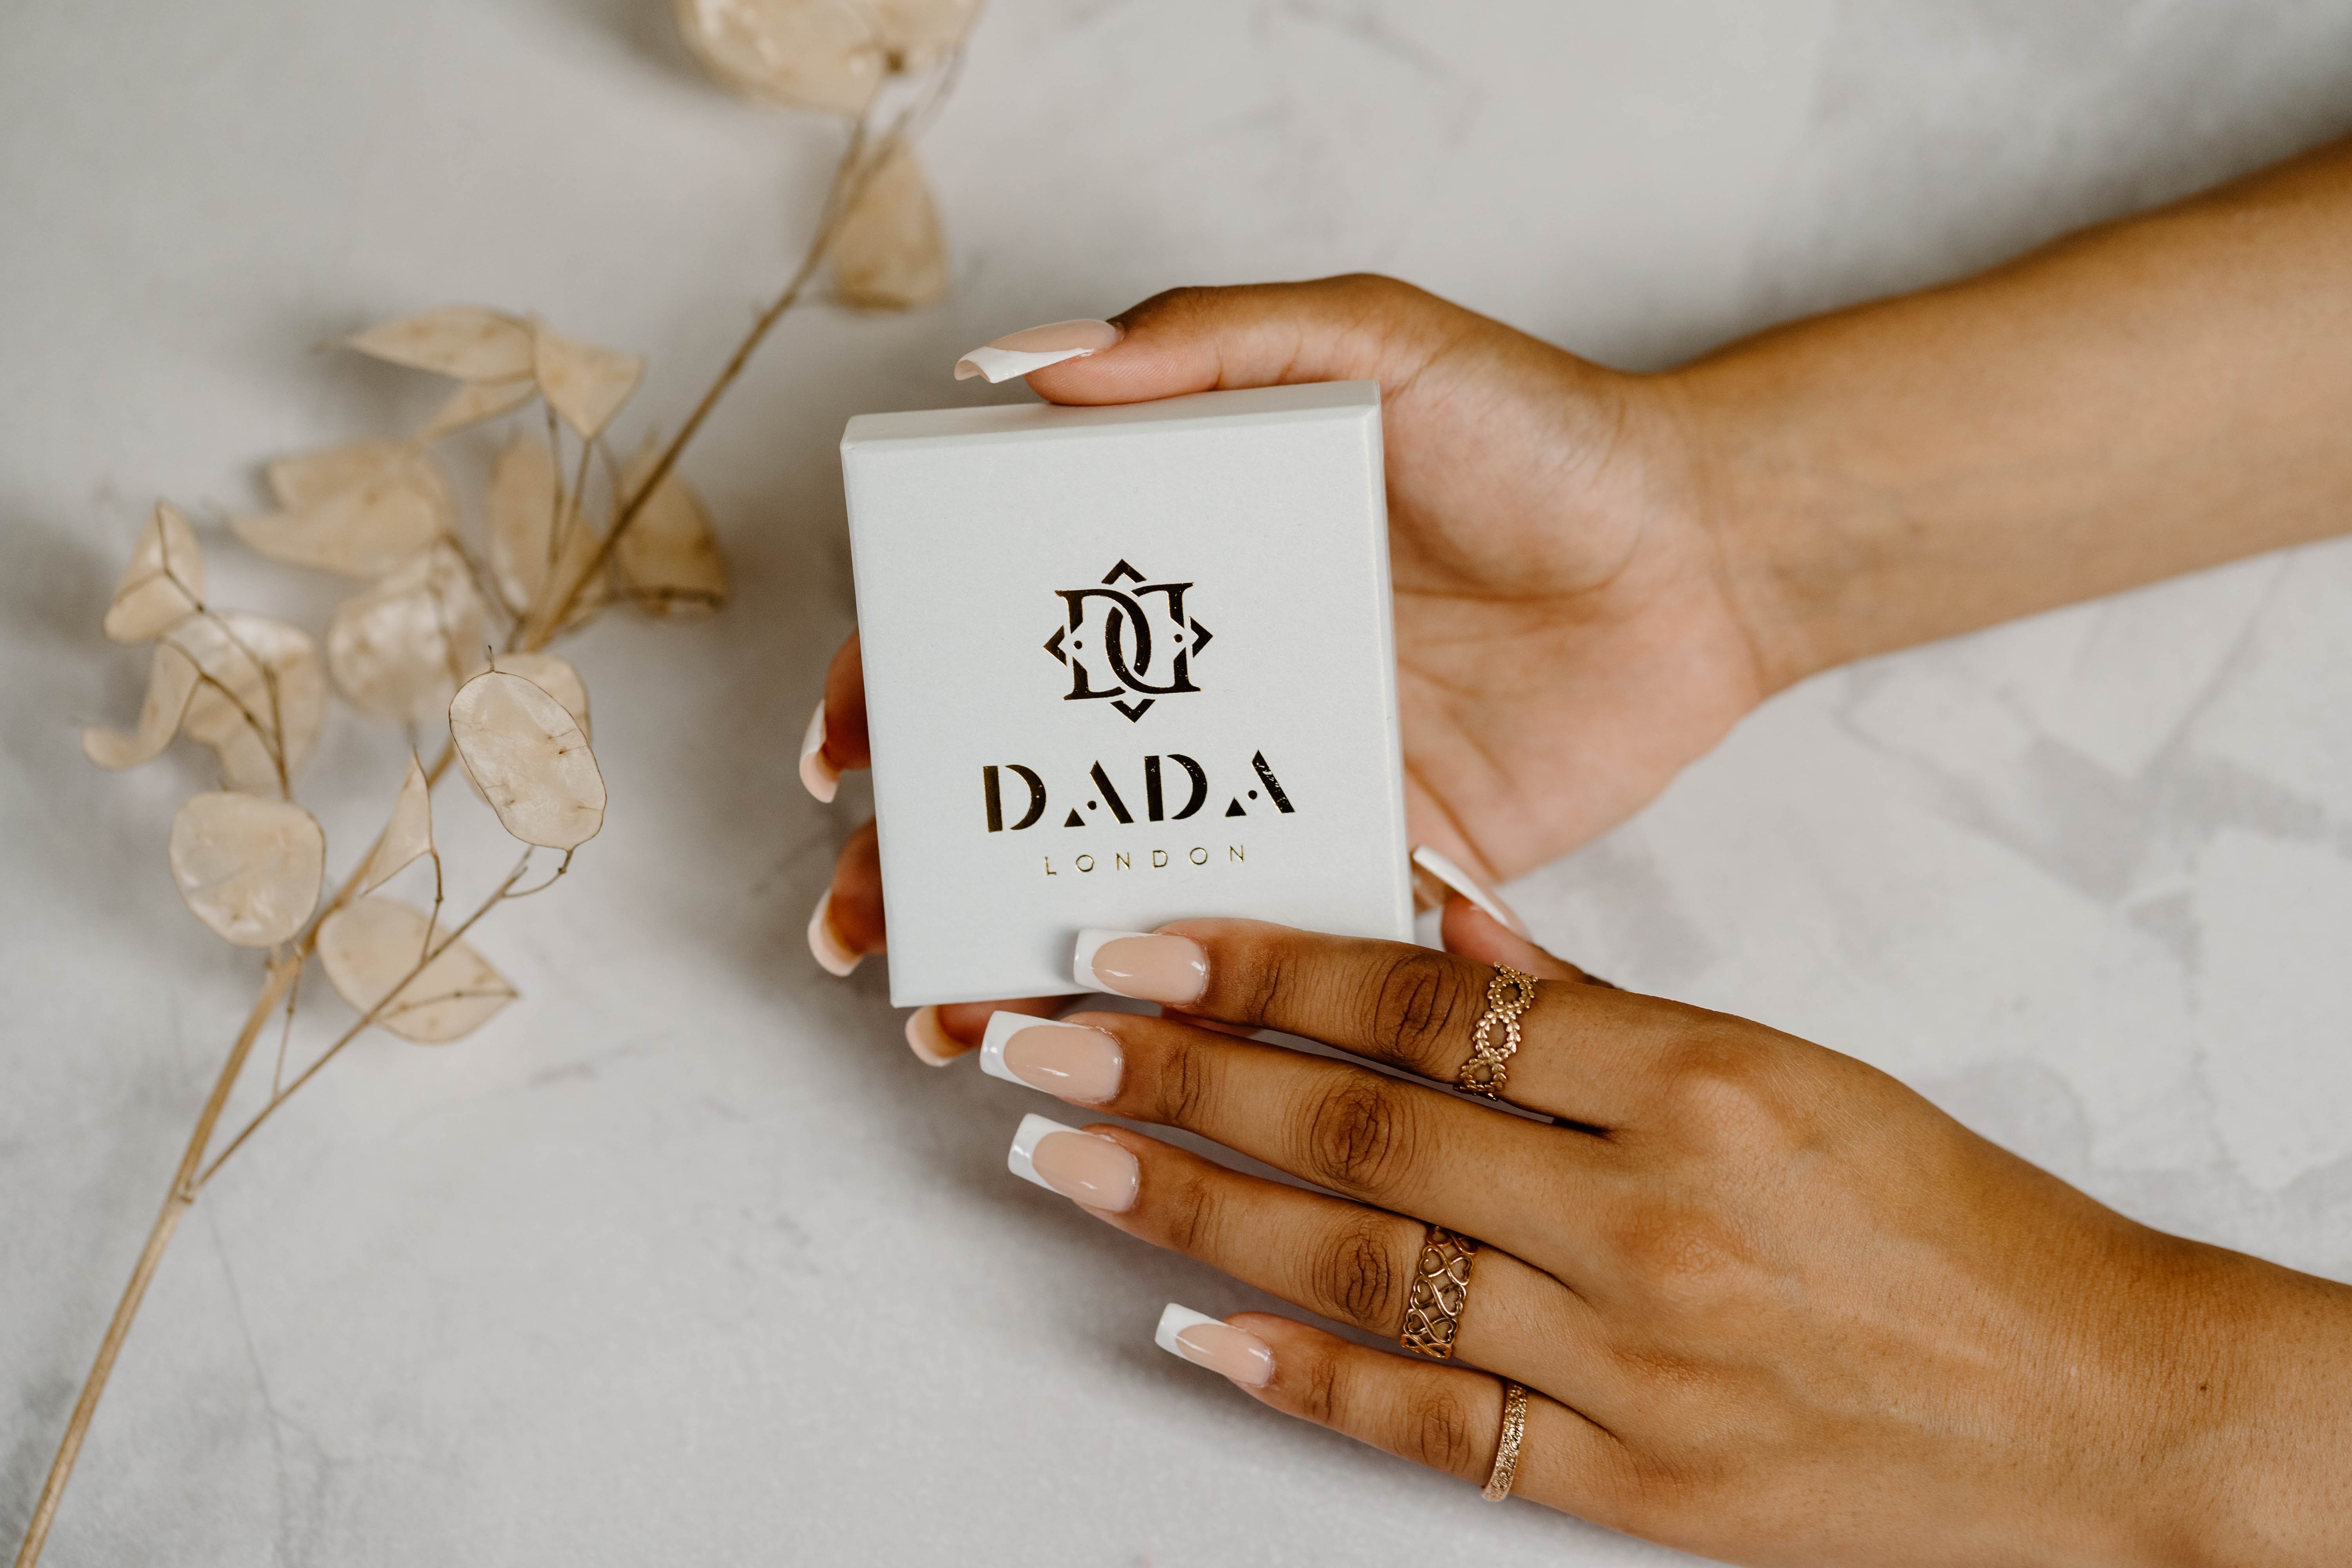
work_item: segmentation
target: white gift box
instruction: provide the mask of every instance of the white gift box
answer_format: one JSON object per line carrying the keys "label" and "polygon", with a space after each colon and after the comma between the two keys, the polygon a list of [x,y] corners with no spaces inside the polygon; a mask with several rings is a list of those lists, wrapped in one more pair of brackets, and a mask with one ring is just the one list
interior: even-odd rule
{"label": "white gift box", "polygon": [[1075,935],[1084,927],[1146,930],[1185,916],[1235,915],[1344,933],[1411,940],[1412,913],[1400,761],[1379,394],[1370,381],[1198,394],[1140,405],[1085,408],[1034,405],[859,416],[842,438],[887,921],[891,999],[898,1005],[1068,993]]}

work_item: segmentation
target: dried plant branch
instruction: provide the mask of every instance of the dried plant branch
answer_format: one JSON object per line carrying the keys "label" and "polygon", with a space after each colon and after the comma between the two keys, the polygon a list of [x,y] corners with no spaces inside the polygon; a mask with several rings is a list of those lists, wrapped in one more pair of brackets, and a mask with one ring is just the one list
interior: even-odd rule
{"label": "dried plant branch", "polygon": [[[506,898],[529,866],[531,852],[528,849],[499,886],[441,942],[432,945],[410,970],[299,1076],[268,1101],[208,1164],[205,1165],[189,1190],[190,1201],[225,1162],[241,1147],[269,1116],[351,1042],[368,1028],[401,996],[402,989]],[[414,1001],[404,1004],[405,1008],[423,1005]]]}
{"label": "dried plant branch", "polygon": [[604,570],[624,533],[668,476],[681,454],[779,320],[796,304],[825,258],[844,218],[852,211],[877,170],[925,124],[947,97],[961,67],[962,48],[949,49],[924,86],[880,139],[872,138],[866,118],[861,115],[830,186],[817,229],[804,256],[782,290],[763,310],[635,492],[616,507],[614,519],[593,558],[550,613],[527,631],[521,646],[527,651],[540,650],[560,632],[586,584]]}
{"label": "dried plant branch", "polygon": [[[120,1349],[181,1218],[213,1175],[300,1089],[371,1026],[428,1043],[457,1038],[516,992],[462,937],[499,904],[551,889],[604,822],[604,785],[588,741],[587,693],[575,669],[540,650],[612,604],[719,606],[727,582],[707,513],[682,478],[666,492],[680,456],[774,327],[831,259],[845,299],[853,299],[845,227],[952,89],[975,0],[888,15],[858,0],[870,37],[860,51],[784,71],[820,107],[856,111],[806,253],[634,487],[603,435],[641,379],[645,362],[479,306],[450,306],[369,330],[345,346],[463,384],[414,438],[352,443],[269,465],[278,515],[228,520],[236,536],[271,557],[376,581],[336,616],[321,661],[307,633],[260,616],[218,616],[204,603],[204,562],[184,514],[162,502],[118,584],[102,627],[111,641],[158,644],[137,735],[85,731],[84,752],[107,768],[138,765],[182,733],[215,747],[224,766],[223,792],[195,796],[174,820],[172,863],[191,911],[230,942],[270,949],[262,985],[206,1101],[80,1394],[15,1563],[35,1568]],[[495,529],[487,566],[457,531],[446,486],[425,455],[433,441],[460,427],[520,410],[535,394],[547,405],[549,495],[542,574],[534,589],[516,587]],[[353,703],[408,725],[413,760],[391,820],[325,902],[316,900],[326,842],[315,818],[293,802],[292,777],[318,738],[326,667]],[[462,750],[471,777],[511,835],[565,854],[544,881],[524,888],[531,850],[453,931],[440,931],[446,869],[431,833],[430,792]],[[457,695],[448,705],[452,736],[428,769],[414,758],[420,700],[413,672],[385,667],[366,639],[400,637],[420,597]],[[304,971],[313,955],[360,1016],[289,1082],[284,1076]],[[282,1002],[285,1015],[267,1100],[215,1155],[210,1147],[261,1029]],[[463,647],[485,630],[453,584],[505,615],[506,651],[530,672],[468,675]],[[431,913],[370,893],[424,851],[434,859]],[[608,483],[601,536],[587,519],[590,470],[601,456]],[[877,74],[906,88],[880,132]],[[562,431],[571,427],[581,446],[570,494],[564,488]],[[863,301],[898,309],[919,301],[868,289]],[[614,551],[643,515],[654,517],[625,557]],[[855,100],[818,101],[861,79],[869,89]],[[405,994],[431,971],[434,995]],[[224,649],[251,668],[249,683]]]}
{"label": "dried plant branch", "polygon": [[202,1184],[194,1177],[230,1094],[257,1037],[299,967],[292,959],[273,964],[199,1116],[160,1214],[154,1223],[110,1324],[43,1488],[16,1563],[17,1568],[33,1568],[40,1554],[90,1422],[131,1325],[173,1234]]}

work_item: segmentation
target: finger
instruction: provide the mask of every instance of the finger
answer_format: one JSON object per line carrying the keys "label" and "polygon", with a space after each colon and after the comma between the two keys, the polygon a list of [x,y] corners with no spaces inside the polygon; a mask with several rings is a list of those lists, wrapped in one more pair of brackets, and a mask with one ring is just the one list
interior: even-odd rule
{"label": "finger", "polygon": [[[1134,1202],[1125,1212],[1088,1211],[1144,1241],[1179,1252],[1327,1318],[1399,1342],[1414,1305],[1429,1228],[1424,1222],[1242,1173],[1133,1131],[1098,1125],[1086,1130],[1120,1144],[1137,1159],[1139,1176]],[[1424,1289],[1420,1299],[1427,1327],[1450,1339],[1455,1361],[1606,1402],[1583,1373],[1607,1364],[1593,1309],[1552,1277],[1497,1247],[1485,1246],[1470,1258],[1470,1288],[1461,1294],[1458,1316],[1429,1315],[1434,1296]]]}
{"label": "finger", "polygon": [[886,952],[885,922],[877,825],[871,819],[851,836],[839,855],[832,882],[814,908],[808,929],[808,943],[820,966],[839,978],[850,974],[868,953]]}
{"label": "finger", "polygon": [[1568,961],[1555,956],[1510,929],[1459,893],[1447,897],[1441,921],[1441,932],[1446,950],[1487,965],[1508,965],[1541,979],[1557,979],[1613,990],[1621,988]]}
{"label": "finger", "polygon": [[824,690],[804,733],[799,761],[799,772],[805,788],[819,801],[830,803],[835,797],[842,773],[871,765],[859,637],[854,630],[837,651],[828,669]]}
{"label": "finger", "polygon": [[980,1048],[990,1018],[999,1012],[1049,1020],[1074,998],[1061,995],[985,1002],[940,1004],[922,1006],[909,1016],[906,1027],[907,1041],[916,1056],[929,1066],[942,1067]]}
{"label": "finger", "polygon": [[1493,327],[1479,317],[1395,279],[1360,275],[1294,283],[1174,289],[1150,298],[1114,319],[1126,335],[1112,347],[1030,373],[1028,382],[1043,397],[1063,404],[1115,404],[1207,390],[1370,378],[1392,393],[1450,337],[1470,326]]}
{"label": "finger", "polygon": [[[1492,1475],[1500,1441],[1506,1394],[1502,1380],[1488,1373],[1367,1349],[1329,1333],[1269,1314],[1250,1312],[1170,1335],[1177,1354],[1223,1373],[1261,1403],[1482,1488]],[[1511,1494],[1613,1526],[1623,1519],[1637,1481],[1630,1454],[1615,1436],[1571,1407],[1530,1384]]]}
{"label": "finger", "polygon": [[1612,1145],[1515,1116],[1498,1115],[1472,1102],[1339,1060],[1220,1036],[1166,1020],[1125,1014],[1080,1013],[1056,1026],[993,1025],[985,1068],[1118,1117],[1184,1129],[1346,1197],[1445,1226],[1545,1265],[1601,1241]]}
{"label": "finger", "polygon": [[[1223,1022],[1300,1035],[1442,1082],[1454,1083],[1475,1052],[1477,1024],[1487,1010],[1492,967],[1465,957],[1399,942],[1333,936],[1255,921],[1208,920],[1176,922],[1154,933],[1086,932],[1079,942],[1079,978],[1116,994],[1142,997]],[[1603,1129],[1626,1123],[1654,1100],[1694,1011],[1669,1003],[1558,979],[1538,984],[1533,1005],[1517,1018],[1523,1044],[1509,1059],[1502,1097],[1520,1106]]]}

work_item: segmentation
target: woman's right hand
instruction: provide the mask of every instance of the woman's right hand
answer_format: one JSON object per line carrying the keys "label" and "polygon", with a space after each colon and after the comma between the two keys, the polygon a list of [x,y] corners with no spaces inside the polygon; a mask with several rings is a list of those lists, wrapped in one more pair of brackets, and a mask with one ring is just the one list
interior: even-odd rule
{"label": "woman's right hand", "polygon": [[[1699,500],[1704,471],[1667,382],[1607,370],[1393,279],[1359,275],[1305,283],[1173,290],[1117,317],[1125,336],[1108,348],[1033,373],[1030,384],[1056,404],[1118,404],[1215,389],[1360,379],[1378,381],[1382,400],[1408,821],[1411,836],[1490,884],[1556,858],[1632,815],[1769,692],[1771,682],[1736,591],[1743,577]],[[811,949],[837,974],[886,945],[876,830],[870,822],[849,839],[810,926]],[[869,764],[861,667],[855,634],[834,659],[803,758],[803,779],[824,800],[841,772]],[[908,1024],[908,1041],[924,1059],[941,1063],[977,1046],[990,1011],[1052,1012],[1059,998],[923,1008]]]}

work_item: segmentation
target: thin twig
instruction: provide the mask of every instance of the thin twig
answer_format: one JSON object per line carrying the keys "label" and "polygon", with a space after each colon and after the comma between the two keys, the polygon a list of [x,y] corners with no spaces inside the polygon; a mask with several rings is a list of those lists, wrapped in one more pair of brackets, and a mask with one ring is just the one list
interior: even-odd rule
{"label": "thin twig", "polygon": [[419,962],[298,1077],[269,1100],[208,1164],[205,1165],[192,1190],[200,1190],[232,1154],[284,1103],[354,1038],[377,1021],[380,1015],[400,996],[401,990],[453,945],[476,923],[504,900],[529,864],[529,851],[496,890],[439,944],[430,947]]}
{"label": "thin twig", "polygon": [[291,983],[299,968],[291,962],[273,964],[192,1131],[190,1142],[109,1327],[37,1501],[16,1560],[16,1568],[32,1568],[38,1559],[100,1396],[149,1284],[180,1219],[195,1197],[194,1175],[250,1048],[283,991]]}
{"label": "thin twig", "polygon": [[273,1069],[271,1094],[276,1095],[279,1085],[290,1039],[290,1031],[299,996],[302,969],[297,966],[294,980],[288,989],[280,1039]]}
{"label": "thin twig", "polygon": [[555,871],[543,882],[535,887],[517,892],[509,893],[506,897],[506,902],[534,895],[554,885],[567,871],[576,851],[576,845],[572,849],[567,850],[562,860]]}
{"label": "thin twig", "polygon": [[835,175],[818,228],[804,257],[784,289],[762,311],[636,489],[621,505],[597,552],[549,616],[539,619],[522,646],[535,651],[557,636],[585,585],[604,567],[622,536],[670,473],[683,451],[725,392],[731,386],[774,324],[795,304],[826,257],[839,226],[881,167],[942,102],[960,68],[961,49],[953,50],[915,102],[903,111],[868,156],[869,128],[861,118]]}

